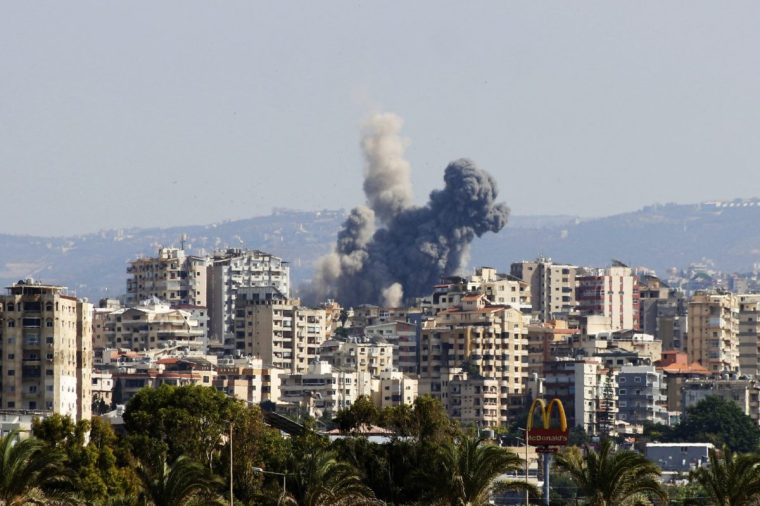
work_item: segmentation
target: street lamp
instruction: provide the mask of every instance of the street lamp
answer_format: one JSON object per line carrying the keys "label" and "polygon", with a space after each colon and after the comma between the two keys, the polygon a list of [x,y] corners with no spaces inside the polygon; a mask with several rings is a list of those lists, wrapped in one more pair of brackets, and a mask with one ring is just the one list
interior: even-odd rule
{"label": "street lamp", "polygon": [[527,488],[529,475],[528,446],[528,433],[527,429],[518,427],[517,430],[525,433],[525,476],[526,488],[525,495],[526,503],[525,501],[526,506],[530,505],[529,504],[529,491]]}
{"label": "street lamp", "polygon": [[270,475],[282,476],[282,487],[283,491],[281,496],[277,504],[279,505],[281,501],[285,498],[286,492],[286,479],[287,473],[282,473],[270,471],[267,471],[259,467],[253,467],[253,473],[271,474]]}

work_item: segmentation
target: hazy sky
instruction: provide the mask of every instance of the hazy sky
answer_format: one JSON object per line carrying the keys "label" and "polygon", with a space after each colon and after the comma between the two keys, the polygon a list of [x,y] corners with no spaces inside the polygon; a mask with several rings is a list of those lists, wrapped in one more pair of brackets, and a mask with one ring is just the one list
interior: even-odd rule
{"label": "hazy sky", "polygon": [[695,202],[709,199],[760,196],[760,2],[745,2],[445,2],[439,1],[171,2],[49,2],[17,0],[0,4],[0,233],[69,234],[116,227],[197,224],[266,214],[275,206],[306,209],[348,208],[361,201],[362,162],[358,145],[360,125],[370,112],[387,109],[404,117],[417,203],[423,203],[431,189],[442,186],[442,170],[451,159],[468,157],[496,176],[504,199],[516,214],[575,214],[589,216],[632,210],[656,202]]}

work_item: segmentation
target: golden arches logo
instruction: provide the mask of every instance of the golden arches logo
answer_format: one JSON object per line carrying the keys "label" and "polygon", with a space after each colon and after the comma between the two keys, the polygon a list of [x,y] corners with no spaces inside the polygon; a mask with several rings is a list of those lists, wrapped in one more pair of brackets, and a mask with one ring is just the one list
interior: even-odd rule
{"label": "golden arches logo", "polygon": [[[568,431],[567,420],[563,404],[559,399],[554,398],[548,404],[542,399],[538,399],[534,400],[528,413],[527,427],[528,435],[528,443],[535,446],[553,446],[566,445],[568,441]],[[560,428],[551,428],[551,415],[555,405],[558,413]],[[536,408],[539,408],[543,427],[537,428],[533,428]]]}

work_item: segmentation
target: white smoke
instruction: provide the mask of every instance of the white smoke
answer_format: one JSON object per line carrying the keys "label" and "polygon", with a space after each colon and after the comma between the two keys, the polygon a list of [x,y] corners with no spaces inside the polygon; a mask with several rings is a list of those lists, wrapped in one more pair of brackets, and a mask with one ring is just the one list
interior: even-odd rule
{"label": "white smoke", "polygon": [[361,146],[366,163],[363,188],[367,199],[367,203],[381,223],[387,224],[401,211],[411,205],[413,195],[410,178],[411,166],[404,156],[409,141],[399,135],[403,124],[402,118],[392,113],[380,113],[372,116],[364,125]]}
{"label": "white smoke", "polygon": [[403,300],[403,288],[401,284],[397,282],[395,282],[382,290],[382,295],[384,303],[384,307],[390,308],[401,307]]}

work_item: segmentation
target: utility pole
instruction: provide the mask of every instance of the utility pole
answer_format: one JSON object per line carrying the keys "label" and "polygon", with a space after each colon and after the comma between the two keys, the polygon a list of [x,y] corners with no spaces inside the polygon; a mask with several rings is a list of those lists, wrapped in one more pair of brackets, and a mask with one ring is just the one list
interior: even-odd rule
{"label": "utility pole", "polygon": [[230,489],[230,506],[234,506],[233,480],[233,424],[231,421],[230,426],[230,433],[229,437],[230,451],[230,481],[229,485]]}

